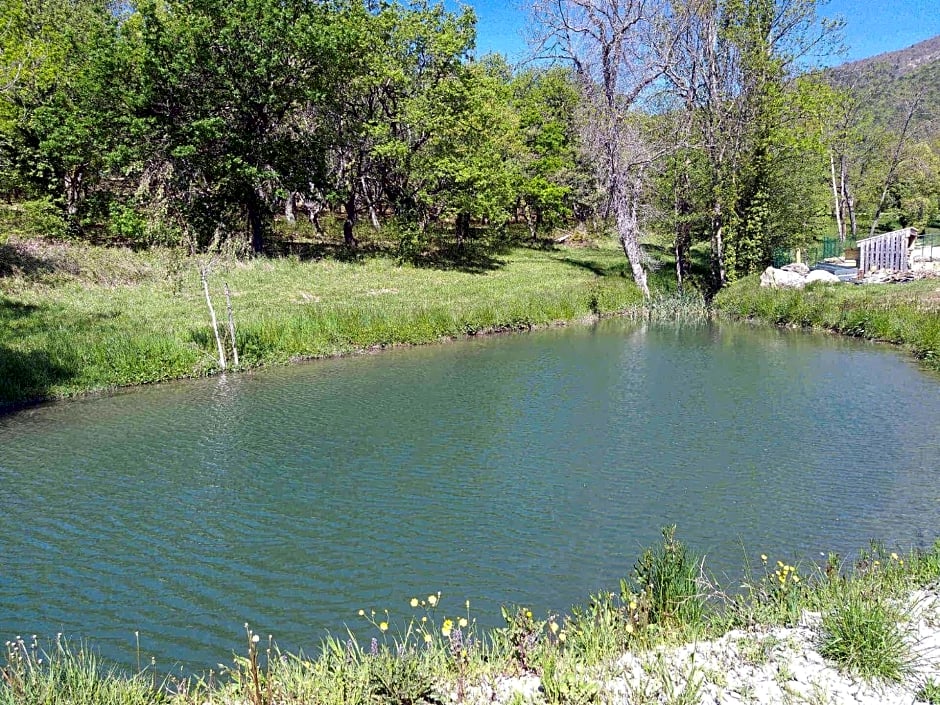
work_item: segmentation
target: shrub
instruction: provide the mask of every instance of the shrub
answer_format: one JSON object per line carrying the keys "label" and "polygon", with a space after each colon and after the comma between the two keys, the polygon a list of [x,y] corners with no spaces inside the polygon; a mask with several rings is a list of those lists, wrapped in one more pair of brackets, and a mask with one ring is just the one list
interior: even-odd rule
{"label": "shrub", "polygon": [[675,536],[675,525],[662,529],[663,542],[660,546],[646,550],[635,565],[635,578],[638,590],[648,600],[649,622],[655,624],[698,627],[701,623],[704,610],[704,598],[699,586],[700,562]]}
{"label": "shrub", "polygon": [[849,587],[840,601],[824,613],[822,621],[823,635],[820,653],[846,671],[856,674],[866,680],[878,679],[888,682],[899,682],[909,669],[909,655],[899,623],[901,616],[882,596],[865,594],[859,589]]}

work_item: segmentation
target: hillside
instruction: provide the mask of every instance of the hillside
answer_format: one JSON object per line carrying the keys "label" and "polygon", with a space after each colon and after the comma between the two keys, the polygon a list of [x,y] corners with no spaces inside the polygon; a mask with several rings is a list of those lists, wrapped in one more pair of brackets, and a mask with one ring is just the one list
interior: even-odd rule
{"label": "hillside", "polygon": [[940,111],[940,35],[901,50],[881,54],[861,60],[846,63],[830,69],[829,76],[834,85],[851,90],[858,98],[872,106],[879,121],[892,122],[902,119],[913,98],[918,96],[922,99],[914,120],[925,136],[940,138],[940,122],[936,118]]}

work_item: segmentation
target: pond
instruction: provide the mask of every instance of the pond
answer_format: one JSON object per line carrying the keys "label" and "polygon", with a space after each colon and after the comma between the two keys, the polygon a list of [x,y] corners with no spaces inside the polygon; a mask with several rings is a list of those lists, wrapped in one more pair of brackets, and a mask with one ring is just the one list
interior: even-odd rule
{"label": "pond", "polygon": [[468,598],[480,622],[498,624],[500,604],[526,604],[540,613],[565,610],[599,589],[614,588],[664,525],[677,523],[679,537],[706,555],[707,567],[730,578],[762,552],[786,560],[813,561],[832,550],[847,555],[880,538],[903,548],[932,542],[940,525],[940,381],[893,349],[825,336],[733,325],[670,328],[607,321],[596,325],[486,338],[133,390],[113,396],[49,405],[0,418],[0,638],[34,634],[88,639],[104,656],[129,666],[136,662],[135,632],[139,632],[142,658],[164,670],[206,671],[241,649],[244,622],[288,649],[315,652],[325,632],[373,635],[356,611],[388,609],[399,624],[411,614],[408,599],[442,591],[441,612],[455,614]]}

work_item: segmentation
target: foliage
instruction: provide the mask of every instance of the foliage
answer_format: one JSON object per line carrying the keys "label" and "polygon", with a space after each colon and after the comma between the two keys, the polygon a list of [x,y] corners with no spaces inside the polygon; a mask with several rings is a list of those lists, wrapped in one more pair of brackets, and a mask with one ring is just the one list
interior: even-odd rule
{"label": "foliage", "polygon": [[820,653],[844,669],[857,674],[866,680],[877,679],[899,683],[909,667],[909,654],[899,623],[901,615],[883,596],[868,594],[864,591],[853,587],[846,590],[840,601],[823,614],[822,623],[823,634]]}
{"label": "foliage", "polygon": [[668,627],[682,626],[695,628],[701,623],[704,607],[704,598],[699,585],[701,566],[697,558],[675,536],[676,526],[663,528],[661,545],[644,551],[634,568],[636,589],[648,600],[648,619],[650,623]]}

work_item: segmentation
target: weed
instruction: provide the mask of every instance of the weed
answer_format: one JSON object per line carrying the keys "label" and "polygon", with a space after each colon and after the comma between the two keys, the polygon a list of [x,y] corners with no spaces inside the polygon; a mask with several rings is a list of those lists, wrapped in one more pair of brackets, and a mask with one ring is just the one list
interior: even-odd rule
{"label": "weed", "polygon": [[675,525],[662,529],[663,542],[660,546],[646,550],[635,565],[635,578],[638,589],[648,602],[648,620],[652,624],[701,628],[705,602],[700,590],[698,580],[701,569],[699,561],[675,536]]}
{"label": "weed", "polygon": [[822,621],[823,634],[820,653],[844,670],[854,673],[867,680],[879,679],[888,682],[899,682],[909,669],[909,655],[899,623],[903,616],[880,595],[869,594],[853,585],[847,589],[841,600],[824,614]]}
{"label": "weed", "polygon": [[936,681],[927,681],[918,689],[915,695],[917,700],[933,705],[940,705],[940,682]]}

